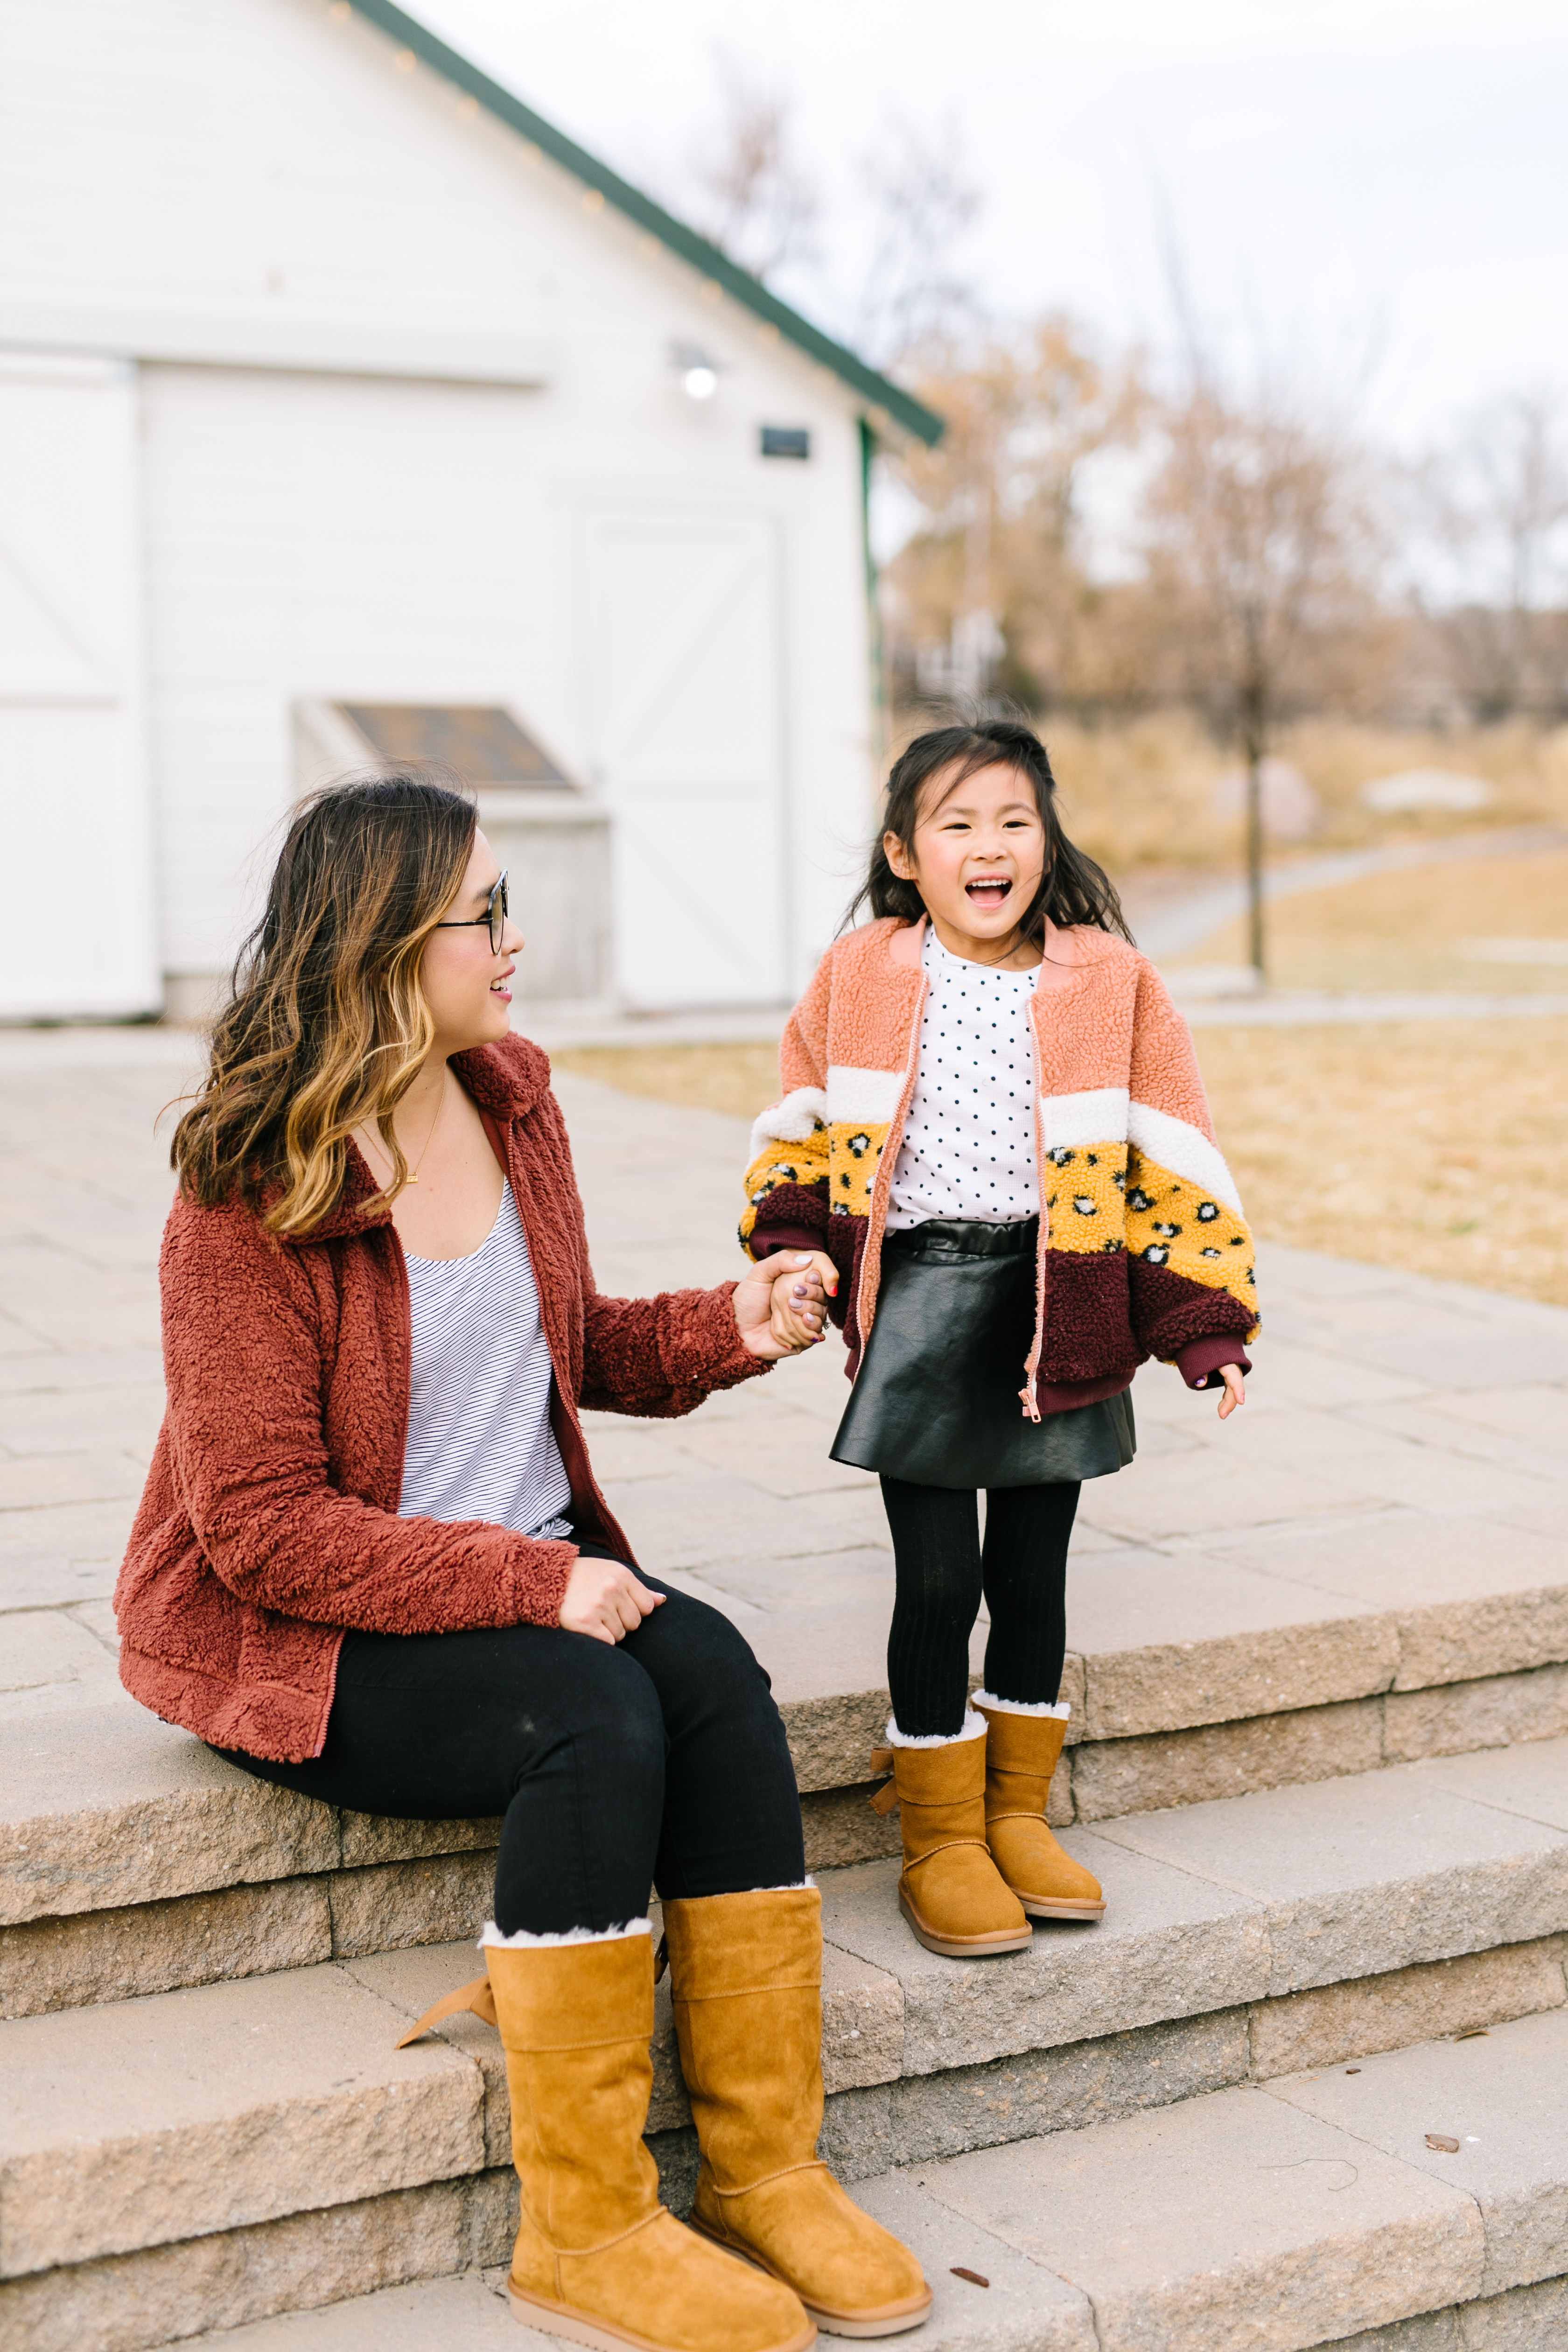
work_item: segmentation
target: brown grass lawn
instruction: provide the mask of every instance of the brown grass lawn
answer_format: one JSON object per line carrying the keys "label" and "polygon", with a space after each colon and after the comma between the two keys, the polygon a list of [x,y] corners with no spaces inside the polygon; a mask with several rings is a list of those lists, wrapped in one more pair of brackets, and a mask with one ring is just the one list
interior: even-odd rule
{"label": "brown grass lawn", "polygon": [[[1568,1305],[1568,1220],[1556,1189],[1568,1174],[1568,1019],[1500,1019],[1337,1027],[1201,1029],[1196,1038],[1219,1135],[1255,1228],[1262,1236]],[[555,1063],[629,1092],[750,1118],[778,1094],[776,1055],[765,1045],[581,1049],[554,1055]],[[1474,924],[1484,937],[1496,915]]]}
{"label": "brown grass lawn", "polygon": [[[1489,992],[1568,991],[1568,963],[1547,961],[1531,963],[1490,962],[1464,953],[1468,940],[1568,941],[1568,851],[1527,857],[1488,859],[1383,875],[1279,901],[1267,908],[1269,979],[1279,986],[1335,989],[1432,989]],[[1192,961],[1241,963],[1248,957],[1240,922],[1226,926],[1194,950]]]}

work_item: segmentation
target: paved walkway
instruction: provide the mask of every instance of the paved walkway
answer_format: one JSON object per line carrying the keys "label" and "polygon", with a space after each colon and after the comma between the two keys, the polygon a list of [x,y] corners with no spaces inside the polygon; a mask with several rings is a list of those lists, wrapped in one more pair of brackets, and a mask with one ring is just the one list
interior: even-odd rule
{"label": "paved walkway", "polygon": [[[1568,1311],[1278,1246],[1263,1251],[1260,1277],[1268,1326],[1245,1413],[1226,1426],[1165,1368],[1146,1367],[1135,1385],[1141,1454],[1131,1469],[1086,1488],[1076,1543],[1070,1633],[1074,1651],[1187,1644],[1357,1609],[1387,1610],[1537,1585],[1542,1607],[1568,1606]],[[161,1396],[155,1259],[172,1182],[152,1121],[192,1065],[193,1041],[166,1032],[126,1030],[0,1035],[0,1722],[117,1698],[110,1594],[160,1417]],[[826,1459],[845,1393],[837,1340],[673,1424],[592,1416],[595,1458],[645,1564],[716,1601],[749,1631],[786,1699],[879,1685],[891,1566],[875,1481]],[[745,1128],[726,1117],[662,1106],[563,1076],[601,1285],[625,1293],[722,1278],[738,1269],[733,1228]]]}

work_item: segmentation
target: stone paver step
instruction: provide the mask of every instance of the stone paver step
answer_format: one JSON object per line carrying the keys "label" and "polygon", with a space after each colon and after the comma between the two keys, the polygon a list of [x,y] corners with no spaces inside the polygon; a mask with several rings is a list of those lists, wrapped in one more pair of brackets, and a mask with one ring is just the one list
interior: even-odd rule
{"label": "stone paver step", "polygon": [[[1436,1756],[1568,1735],[1568,1542],[1524,1531],[1412,1520],[1340,1531],[1330,1562],[1319,1537],[1280,1536],[1268,1573],[1122,1553],[1089,1555],[1079,1605],[1104,1643],[1068,1658],[1073,1733],[1053,1794],[1052,1820],[1083,1826],[1280,1786],[1314,1784]],[[484,1916],[496,1822],[418,1823],[341,1813],[258,1783],[132,1704],[85,1705],[0,1725],[0,2015],[110,1999],[458,1936]],[[855,1683],[877,1670],[860,1602],[789,1610],[749,1628],[773,1673],[804,1792],[811,1867],[849,1864],[897,1850],[897,1822],[870,1813],[862,1776],[888,1708],[885,1690]]]}
{"label": "stone paver step", "polygon": [[[1184,2100],[1158,2111],[942,2161],[902,2166],[856,2185],[857,2198],[915,2248],[937,2293],[932,2317],[916,2339],[925,2352],[1210,2352],[1219,2344],[1265,2352],[1559,2352],[1567,2326],[1568,2112],[1560,2093],[1568,2057],[1568,2015],[1558,2013],[1321,2071]],[[495,2292],[510,2220],[498,2211],[489,2243],[454,2276],[450,2246],[413,2236],[383,2245],[384,2290],[321,2306],[344,2272],[341,2262],[289,2279],[282,2263],[207,2266],[205,2310],[225,2331],[197,2338],[216,2352],[444,2352],[448,2345],[554,2340],[515,2329]],[[16,2352],[66,2352],[68,2325],[98,2320],[89,2340],[108,2352],[169,2340],[142,2331],[168,2305],[173,2273],[132,2308],[130,2266],[96,2265],[54,2309],[44,2294],[11,2310]]]}
{"label": "stone paver step", "polygon": [[[1568,1908],[1568,1741],[1455,1759],[1066,1832],[1065,1842],[1104,1877],[1110,1907],[1100,1927],[1041,1927],[1028,1952],[981,1964],[943,1960],[914,1944],[895,1910],[890,1864],[825,1874],[826,2150],[847,2178],[872,2178],[896,2161],[940,2162],[1276,2075],[1531,2012],[1563,2018]],[[510,2124],[500,2043],[476,2019],[460,2017],[410,2052],[394,2046],[405,2021],[479,1967],[470,1946],[395,1951],[0,2025],[0,2271],[12,2301],[57,2299],[119,2261],[179,2272],[190,2240],[210,2265],[219,2240],[249,2250],[258,2231],[355,2237],[400,2199],[427,2205],[418,2231],[481,2242],[504,2216]],[[676,2195],[691,2157],[664,1987],[651,2129]]]}

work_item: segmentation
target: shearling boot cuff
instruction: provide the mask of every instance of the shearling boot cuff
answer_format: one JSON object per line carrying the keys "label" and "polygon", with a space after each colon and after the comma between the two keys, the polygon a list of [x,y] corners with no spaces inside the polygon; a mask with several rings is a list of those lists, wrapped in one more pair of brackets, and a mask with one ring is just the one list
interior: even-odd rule
{"label": "shearling boot cuff", "polygon": [[514,1949],[556,1948],[609,1942],[642,1936],[651,1936],[651,1922],[647,1916],[598,1931],[580,1927],[559,1933],[550,1932],[536,1934],[522,1930],[504,1936],[493,1920],[486,1923],[479,1939],[479,1947]]}
{"label": "shearling boot cuff", "polygon": [[889,1718],[885,1735],[889,1745],[898,1748],[935,1749],[983,1738],[986,1729],[984,1719],[971,1707],[966,1706],[963,1727],[958,1734],[921,1736],[905,1734],[899,1727],[894,1718]]}
{"label": "shearling boot cuff", "polygon": [[983,1690],[973,1695],[975,1706],[987,1707],[1000,1713],[1026,1717],[1068,1720],[1070,1716],[1070,1705],[1067,1703],[1026,1703],[1007,1701]]}

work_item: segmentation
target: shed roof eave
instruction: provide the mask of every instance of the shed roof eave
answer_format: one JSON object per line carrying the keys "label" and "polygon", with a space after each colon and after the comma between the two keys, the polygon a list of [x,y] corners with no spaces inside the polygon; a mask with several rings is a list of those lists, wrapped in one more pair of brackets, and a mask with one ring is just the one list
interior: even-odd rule
{"label": "shed roof eave", "polygon": [[350,0],[356,14],[389,36],[518,134],[528,140],[676,255],[836,376],[860,398],[873,425],[882,432],[935,446],[945,427],[936,413],[816,327],[712,244],[595,158],[392,0]]}

